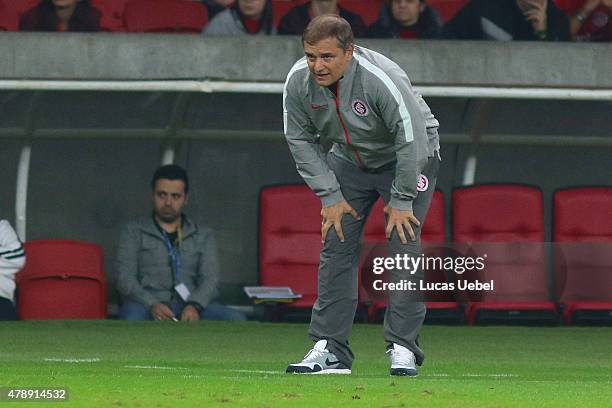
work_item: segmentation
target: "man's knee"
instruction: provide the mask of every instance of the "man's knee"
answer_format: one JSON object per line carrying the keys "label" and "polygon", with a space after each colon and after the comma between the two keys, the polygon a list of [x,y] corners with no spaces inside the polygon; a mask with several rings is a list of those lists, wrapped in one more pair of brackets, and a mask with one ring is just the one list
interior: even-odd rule
{"label": "man's knee", "polygon": [[398,233],[394,228],[392,232],[391,238],[388,242],[390,252],[393,253],[407,254],[410,256],[418,256],[421,251],[421,232],[420,228],[412,228],[416,239],[412,240],[407,230],[404,229],[404,234],[408,243],[402,243]]}
{"label": "man's knee", "polygon": [[126,302],[121,306],[119,314],[120,319],[134,321],[151,320],[151,314],[149,309],[144,305],[140,303],[136,302]]}
{"label": "man's knee", "polygon": [[326,258],[328,259],[333,258],[333,259],[344,258],[351,259],[357,255],[361,246],[361,235],[353,236],[349,236],[345,235],[345,241],[341,242],[335,230],[329,230],[321,252],[322,260]]}
{"label": "man's knee", "polygon": [[351,215],[345,213],[342,223],[342,229],[344,236],[344,242],[341,241],[337,232],[333,226],[327,231],[327,235],[324,242],[323,252],[340,254],[353,253],[357,251],[361,242],[361,234],[365,220],[353,220]]}
{"label": "man's knee", "polygon": [[219,320],[242,321],[247,320],[246,315],[242,312],[220,304],[216,302],[212,302],[204,309],[200,315],[200,320]]}
{"label": "man's knee", "polygon": [[18,319],[16,310],[11,300],[1,297],[0,298],[0,320],[8,320],[13,321]]}

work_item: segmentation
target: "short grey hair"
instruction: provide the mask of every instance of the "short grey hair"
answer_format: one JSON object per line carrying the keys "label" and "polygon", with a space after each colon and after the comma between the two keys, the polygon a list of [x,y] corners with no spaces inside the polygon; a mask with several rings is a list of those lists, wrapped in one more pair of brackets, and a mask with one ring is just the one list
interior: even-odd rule
{"label": "short grey hair", "polygon": [[354,43],[354,35],[351,26],[345,19],[334,14],[323,14],[312,19],[304,31],[302,37],[302,43],[305,44],[313,45],[324,39],[331,38],[336,38],[338,45],[338,47],[344,50],[348,50],[349,46]]}

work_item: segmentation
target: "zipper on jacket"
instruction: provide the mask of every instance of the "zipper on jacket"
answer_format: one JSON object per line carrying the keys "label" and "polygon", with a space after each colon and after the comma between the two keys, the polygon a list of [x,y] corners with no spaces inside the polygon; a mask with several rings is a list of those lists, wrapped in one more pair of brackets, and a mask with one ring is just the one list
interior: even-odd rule
{"label": "zipper on jacket", "polygon": [[340,83],[338,80],[337,85],[337,91],[334,98],[335,102],[337,115],[339,119],[344,132],[345,140],[348,146],[351,147],[354,152],[357,161],[360,167],[364,167],[364,166],[359,153],[356,148],[352,145],[350,141],[350,137],[344,121],[341,115],[340,110]]}

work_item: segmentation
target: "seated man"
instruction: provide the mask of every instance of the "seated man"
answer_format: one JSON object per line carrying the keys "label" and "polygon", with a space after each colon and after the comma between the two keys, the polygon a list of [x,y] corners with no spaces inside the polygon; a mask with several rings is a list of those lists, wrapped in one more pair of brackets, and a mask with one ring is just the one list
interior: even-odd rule
{"label": "seated man", "polygon": [[17,320],[17,314],[14,306],[15,274],[25,265],[25,252],[22,244],[7,220],[0,220],[0,320]]}
{"label": "seated man", "polygon": [[215,239],[211,230],[197,225],[185,216],[183,210],[188,200],[189,185],[186,170],[176,165],[165,165],[155,171],[151,185],[154,210],[151,216],[127,224],[121,232],[117,257],[118,287],[124,302],[120,309],[120,318],[126,320],[170,320],[193,321],[201,319],[222,320],[246,320],[245,315],[215,302],[219,277],[219,266]]}

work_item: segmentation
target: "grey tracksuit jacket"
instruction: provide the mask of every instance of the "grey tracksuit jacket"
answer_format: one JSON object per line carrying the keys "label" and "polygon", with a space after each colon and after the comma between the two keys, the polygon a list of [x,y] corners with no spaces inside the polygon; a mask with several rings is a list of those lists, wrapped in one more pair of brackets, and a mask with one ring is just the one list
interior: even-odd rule
{"label": "grey tracksuit jacket", "polygon": [[396,163],[395,179],[392,184],[390,205],[395,209],[412,210],[412,201],[417,195],[416,185],[421,171],[431,156],[439,149],[438,123],[420,94],[414,90],[405,72],[395,63],[381,54],[363,47],[355,46],[354,56],[343,76],[338,82],[337,96],[327,88],[317,85],[309,71],[305,57],[296,62],[287,76],[283,96],[284,132],[299,173],[312,190],[320,197],[324,206],[329,206],[344,200],[338,181],[328,166],[320,142],[321,137],[333,142],[332,152],[369,172]]}

